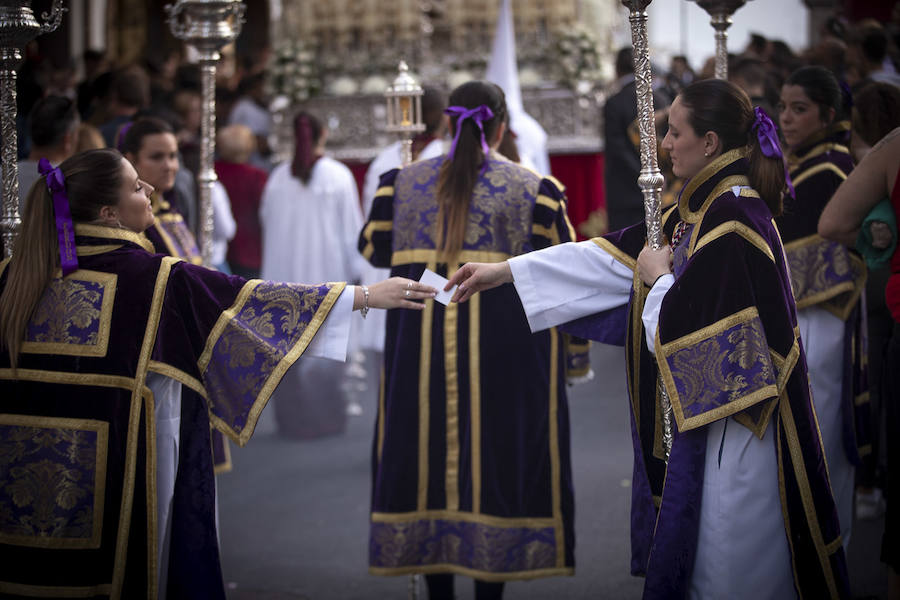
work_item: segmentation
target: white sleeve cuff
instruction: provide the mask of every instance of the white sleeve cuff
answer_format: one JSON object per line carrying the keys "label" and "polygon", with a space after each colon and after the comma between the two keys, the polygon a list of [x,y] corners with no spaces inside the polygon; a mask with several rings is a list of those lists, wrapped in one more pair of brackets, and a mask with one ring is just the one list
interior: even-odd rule
{"label": "white sleeve cuff", "polygon": [[340,361],[346,360],[349,341],[351,318],[353,311],[353,303],[355,292],[355,286],[347,285],[337,300],[303,355]]}
{"label": "white sleeve cuff", "polygon": [[659,320],[659,316],[663,299],[668,291],[674,283],[674,275],[670,274],[666,274],[659,277],[649,292],[645,302],[642,314],[642,319],[645,330],[645,338],[647,346],[651,354],[655,355],[655,338]]}

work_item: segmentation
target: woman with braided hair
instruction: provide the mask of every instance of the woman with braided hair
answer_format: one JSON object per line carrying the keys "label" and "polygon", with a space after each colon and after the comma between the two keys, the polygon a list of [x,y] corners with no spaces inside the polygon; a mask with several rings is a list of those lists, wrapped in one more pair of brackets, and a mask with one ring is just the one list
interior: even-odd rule
{"label": "woman with braided hair", "polygon": [[[737,86],[720,80],[706,80],[685,87],[670,107],[668,132],[661,145],[670,153],[675,175],[688,179],[676,205],[663,214],[663,230],[670,242],[658,251],[645,246],[646,226],[640,224],[577,244],[566,244],[493,264],[466,264],[447,284],[460,284],[454,299],[469,302],[481,291],[512,282],[533,332],[559,324],[602,342],[625,345],[635,455],[632,503],[632,573],[645,576],[644,598],[845,598],[849,593],[845,559],[811,396],[784,251],[772,217],[780,213],[786,176],[774,124]],[[671,448],[664,440],[659,385],[663,385],[671,405]]]}

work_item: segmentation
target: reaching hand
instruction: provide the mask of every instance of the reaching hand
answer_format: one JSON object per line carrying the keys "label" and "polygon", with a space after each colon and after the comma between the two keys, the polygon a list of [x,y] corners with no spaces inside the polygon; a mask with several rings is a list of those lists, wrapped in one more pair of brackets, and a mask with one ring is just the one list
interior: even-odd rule
{"label": "reaching hand", "polygon": [[652,250],[649,246],[645,246],[639,255],[637,261],[637,266],[638,274],[642,281],[647,285],[652,286],[659,276],[672,272],[672,267],[673,255],[670,245],[666,244],[658,250]]}
{"label": "reaching hand", "polygon": [[448,291],[455,285],[459,286],[451,300],[455,302],[465,302],[475,293],[493,288],[505,283],[513,282],[513,277],[508,262],[504,261],[499,263],[468,263],[462,266],[450,279],[444,290]]}
{"label": "reaching hand", "polygon": [[[414,301],[418,300],[434,298],[438,290],[434,288],[406,278],[398,277],[393,277],[369,286],[369,294],[368,307],[373,308],[406,308],[416,310],[424,309],[424,303]],[[362,308],[365,302],[361,288],[357,287],[354,310]]]}

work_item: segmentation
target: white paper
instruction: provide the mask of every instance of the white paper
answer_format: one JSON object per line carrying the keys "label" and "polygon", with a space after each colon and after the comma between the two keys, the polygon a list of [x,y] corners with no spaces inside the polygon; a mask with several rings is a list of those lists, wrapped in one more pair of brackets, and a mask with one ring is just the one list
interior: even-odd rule
{"label": "white paper", "polygon": [[457,287],[458,286],[453,286],[449,291],[445,292],[443,290],[444,286],[448,283],[448,279],[447,279],[428,269],[426,269],[420,279],[420,283],[436,288],[438,292],[434,300],[444,305],[448,305]]}

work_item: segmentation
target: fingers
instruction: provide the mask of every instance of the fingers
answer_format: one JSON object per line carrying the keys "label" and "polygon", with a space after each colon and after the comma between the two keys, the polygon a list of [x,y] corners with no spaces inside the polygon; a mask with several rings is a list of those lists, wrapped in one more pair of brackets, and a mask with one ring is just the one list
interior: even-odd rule
{"label": "fingers", "polygon": [[455,285],[460,285],[467,279],[472,276],[474,269],[472,263],[467,263],[461,267],[449,278],[448,282],[445,286],[444,291],[448,291]]}

